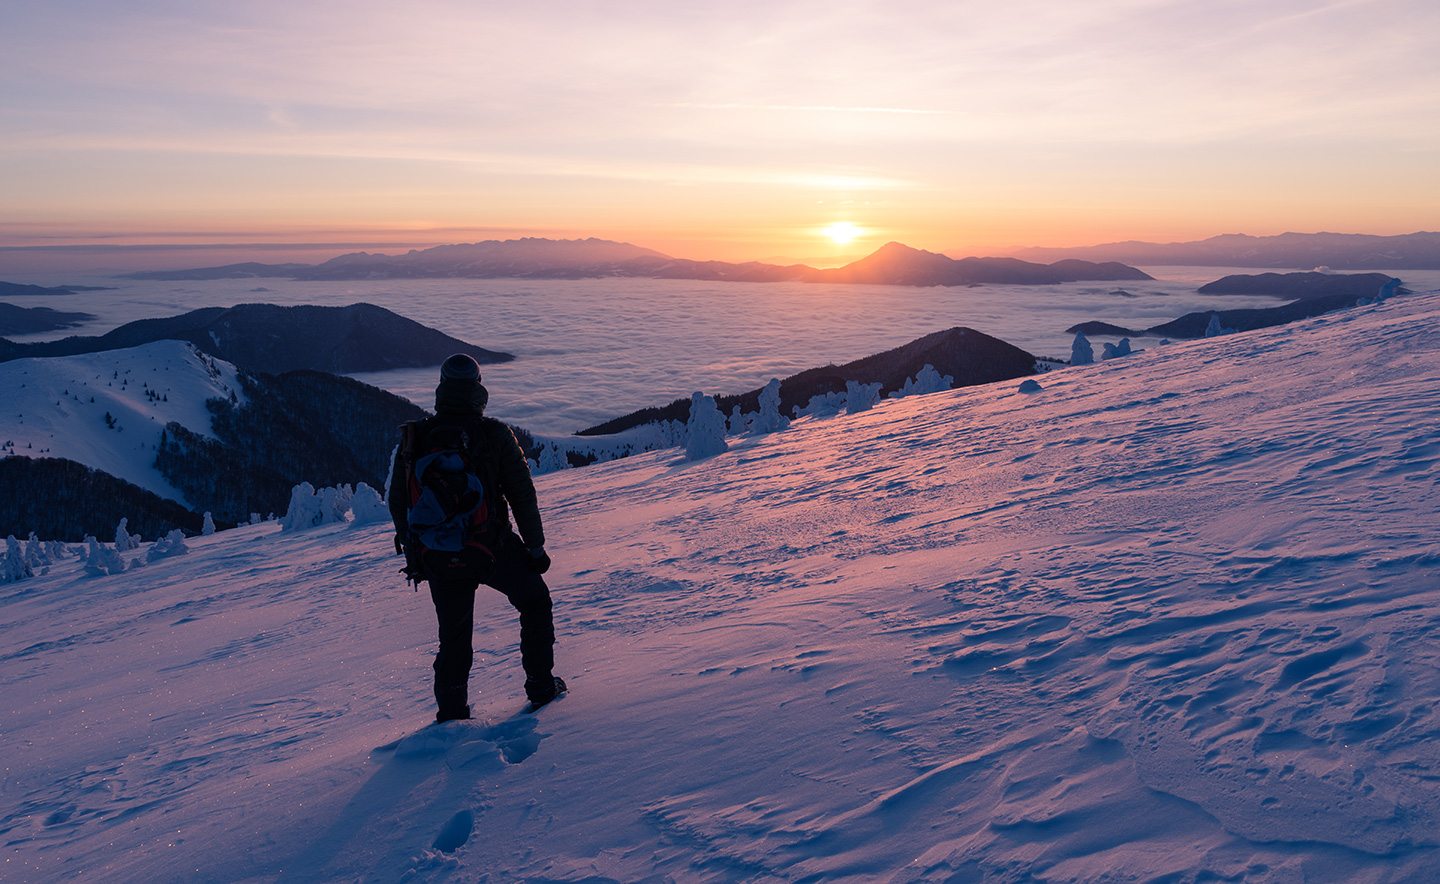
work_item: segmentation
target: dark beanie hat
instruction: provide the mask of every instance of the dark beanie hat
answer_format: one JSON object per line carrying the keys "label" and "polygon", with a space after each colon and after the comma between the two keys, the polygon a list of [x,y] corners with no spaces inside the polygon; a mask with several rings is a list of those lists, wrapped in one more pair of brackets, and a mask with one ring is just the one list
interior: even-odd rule
{"label": "dark beanie hat", "polygon": [[478,363],[471,357],[465,354],[454,354],[443,363],[441,370],[441,380],[480,381],[481,375]]}

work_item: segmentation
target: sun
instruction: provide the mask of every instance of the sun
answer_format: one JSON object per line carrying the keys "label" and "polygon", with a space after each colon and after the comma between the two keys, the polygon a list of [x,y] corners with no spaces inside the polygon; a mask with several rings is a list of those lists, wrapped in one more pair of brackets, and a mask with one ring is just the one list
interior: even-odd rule
{"label": "sun", "polygon": [[838,222],[824,229],[824,233],[834,242],[838,244],[848,244],[860,235],[860,229],[848,222]]}

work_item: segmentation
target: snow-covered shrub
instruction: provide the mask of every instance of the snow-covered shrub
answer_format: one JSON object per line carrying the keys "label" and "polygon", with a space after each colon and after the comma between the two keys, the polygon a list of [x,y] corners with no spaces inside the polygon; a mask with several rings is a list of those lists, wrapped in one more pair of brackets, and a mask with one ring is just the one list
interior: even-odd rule
{"label": "snow-covered shrub", "polygon": [[1212,313],[1210,320],[1204,333],[1204,337],[1209,338],[1216,337],[1222,335],[1235,333],[1235,329],[1224,328],[1221,323],[1218,313]]}
{"label": "snow-covered shrub", "polygon": [[716,406],[714,399],[696,391],[692,396],[689,418],[686,425],[687,439],[685,456],[689,459],[698,459],[722,453],[728,450],[725,419]]}
{"label": "snow-covered shrub", "polygon": [[1390,297],[1395,295],[1401,284],[1401,280],[1393,277],[1381,286],[1374,299],[1374,303],[1379,303]]}
{"label": "snow-covered shrub", "polygon": [[114,547],[117,552],[123,552],[138,549],[141,541],[140,534],[132,535],[128,533],[128,518],[122,518],[116,529],[114,541]]}
{"label": "snow-covered shrub", "polygon": [[891,392],[887,398],[896,399],[913,395],[919,395],[950,390],[954,381],[953,376],[941,376],[937,370],[931,364],[927,364],[912,378],[907,378],[903,386],[899,389]]}
{"label": "snow-covered shrub", "polygon": [[190,551],[184,541],[184,533],[181,529],[177,528],[171,530],[168,534],[153,543],[146,557],[147,562],[152,562],[164,558],[183,555]]}
{"label": "snow-covered shrub", "polygon": [[881,383],[863,384],[851,380],[847,382],[846,399],[846,409],[848,414],[854,414],[869,410],[880,401],[880,395]]}
{"label": "snow-covered shrub", "polygon": [[738,403],[733,409],[728,421],[728,430],[731,435],[743,435],[748,433],[753,422],[758,415],[754,412],[742,414]]}
{"label": "snow-covered shrub", "polygon": [[319,525],[324,522],[324,513],[314,488],[309,482],[303,482],[293,487],[292,494],[285,516],[281,520],[281,530],[299,530]]}
{"label": "snow-covered shrub", "polygon": [[202,536],[210,536],[214,534],[216,529],[211,512],[207,511],[203,515]]}
{"label": "snow-covered shrub", "polygon": [[1132,351],[1129,338],[1122,338],[1119,342],[1114,344],[1106,343],[1103,348],[1102,360],[1108,360],[1131,355]]}
{"label": "snow-covered shrub", "polygon": [[378,491],[372,488],[367,484],[361,481],[356,487],[351,502],[352,521],[358,524],[371,524],[388,522],[391,517],[388,507]]}
{"label": "snow-covered shrub", "polygon": [[0,560],[0,583],[11,583],[33,576],[33,571],[26,562],[19,542],[13,535],[9,535],[6,540],[6,550],[3,560]]}
{"label": "snow-covered shrub", "polygon": [[85,571],[93,576],[108,575],[118,575],[125,570],[126,564],[120,552],[99,542],[92,536],[85,536],[85,542],[88,548],[85,557]]}
{"label": "snow-covered shrub", "polygon": [[322,516],[322,524],[344,523],[353,497],[352,488],[348,484],[320,489],[317,493],[321,506]]}
{"label": "snow-covered shrub", "polygon": [[840,392],[831,392],[824,394],[812,396],[807,405],[803,409],[796,405],[793,410],[796,417],[828,417],[836,415],[846,408],[846,393]]}
{"label": "snow-covered shrub", "polygon": [[1033,379],[1026,379],[1018,386],[1018,392],[1028,394],[1040,392],[1044,389],[1038,382]]}
{"label": "snow-covered shrub", "polygon": [[777,378],[772,378],[761,391],[758,398],[759,410],[748,422],[747,432],[753,435],[767,434],[784,430],[789,426],[790,420],[781,414],[780,409],[781,393],[781,381]]}
{"label": "snow-covered shrub", "polygon": [[52,561],[45,544],[40,540],[35,533],[31,532],[26,543],[24,554],[25,563],[33,573],[45,573]]}
{"label": "snow-covered shrub", "polygon": [[1082,332],[1077,331],[1072,346],[1070,365],[1086,365],[1095,363],[1094,352],[1091,344]]}

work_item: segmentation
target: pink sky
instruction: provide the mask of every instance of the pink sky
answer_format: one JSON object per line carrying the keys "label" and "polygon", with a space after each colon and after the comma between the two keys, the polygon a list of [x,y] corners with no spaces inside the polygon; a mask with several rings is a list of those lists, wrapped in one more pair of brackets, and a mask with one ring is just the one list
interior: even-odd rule
{"label": "pink sky", "polygon": [[[534,236],[622,239],[685,257],[736,260],[863,253],[893,238],[926,249],[984,253],[1022,245],[1080,245],[1124,239],[1187,240],[1228,232],[1334,231],[1387,234],[1440,229],[1440,6],[1426,0],[1211,2],[1012,0],[1002,3],[740,1],[726,4],[418,2],[195,2],[59,0],[7,10],[0,56],[0,245],[293,242],[422,244]],[[860,235],[844,246],[824,234],[836,222],[852,223]]]}

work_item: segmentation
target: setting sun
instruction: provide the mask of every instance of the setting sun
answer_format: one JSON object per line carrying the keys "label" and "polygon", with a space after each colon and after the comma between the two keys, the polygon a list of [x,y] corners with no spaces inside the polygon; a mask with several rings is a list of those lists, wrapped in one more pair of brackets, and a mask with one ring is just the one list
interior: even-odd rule
{"label": "setting sun", "polygon": [[831,225],[823,232],[834,242],[838,244],[846,244],[851,242],[862,232],[854,225],[847,222],[842,222]]}

